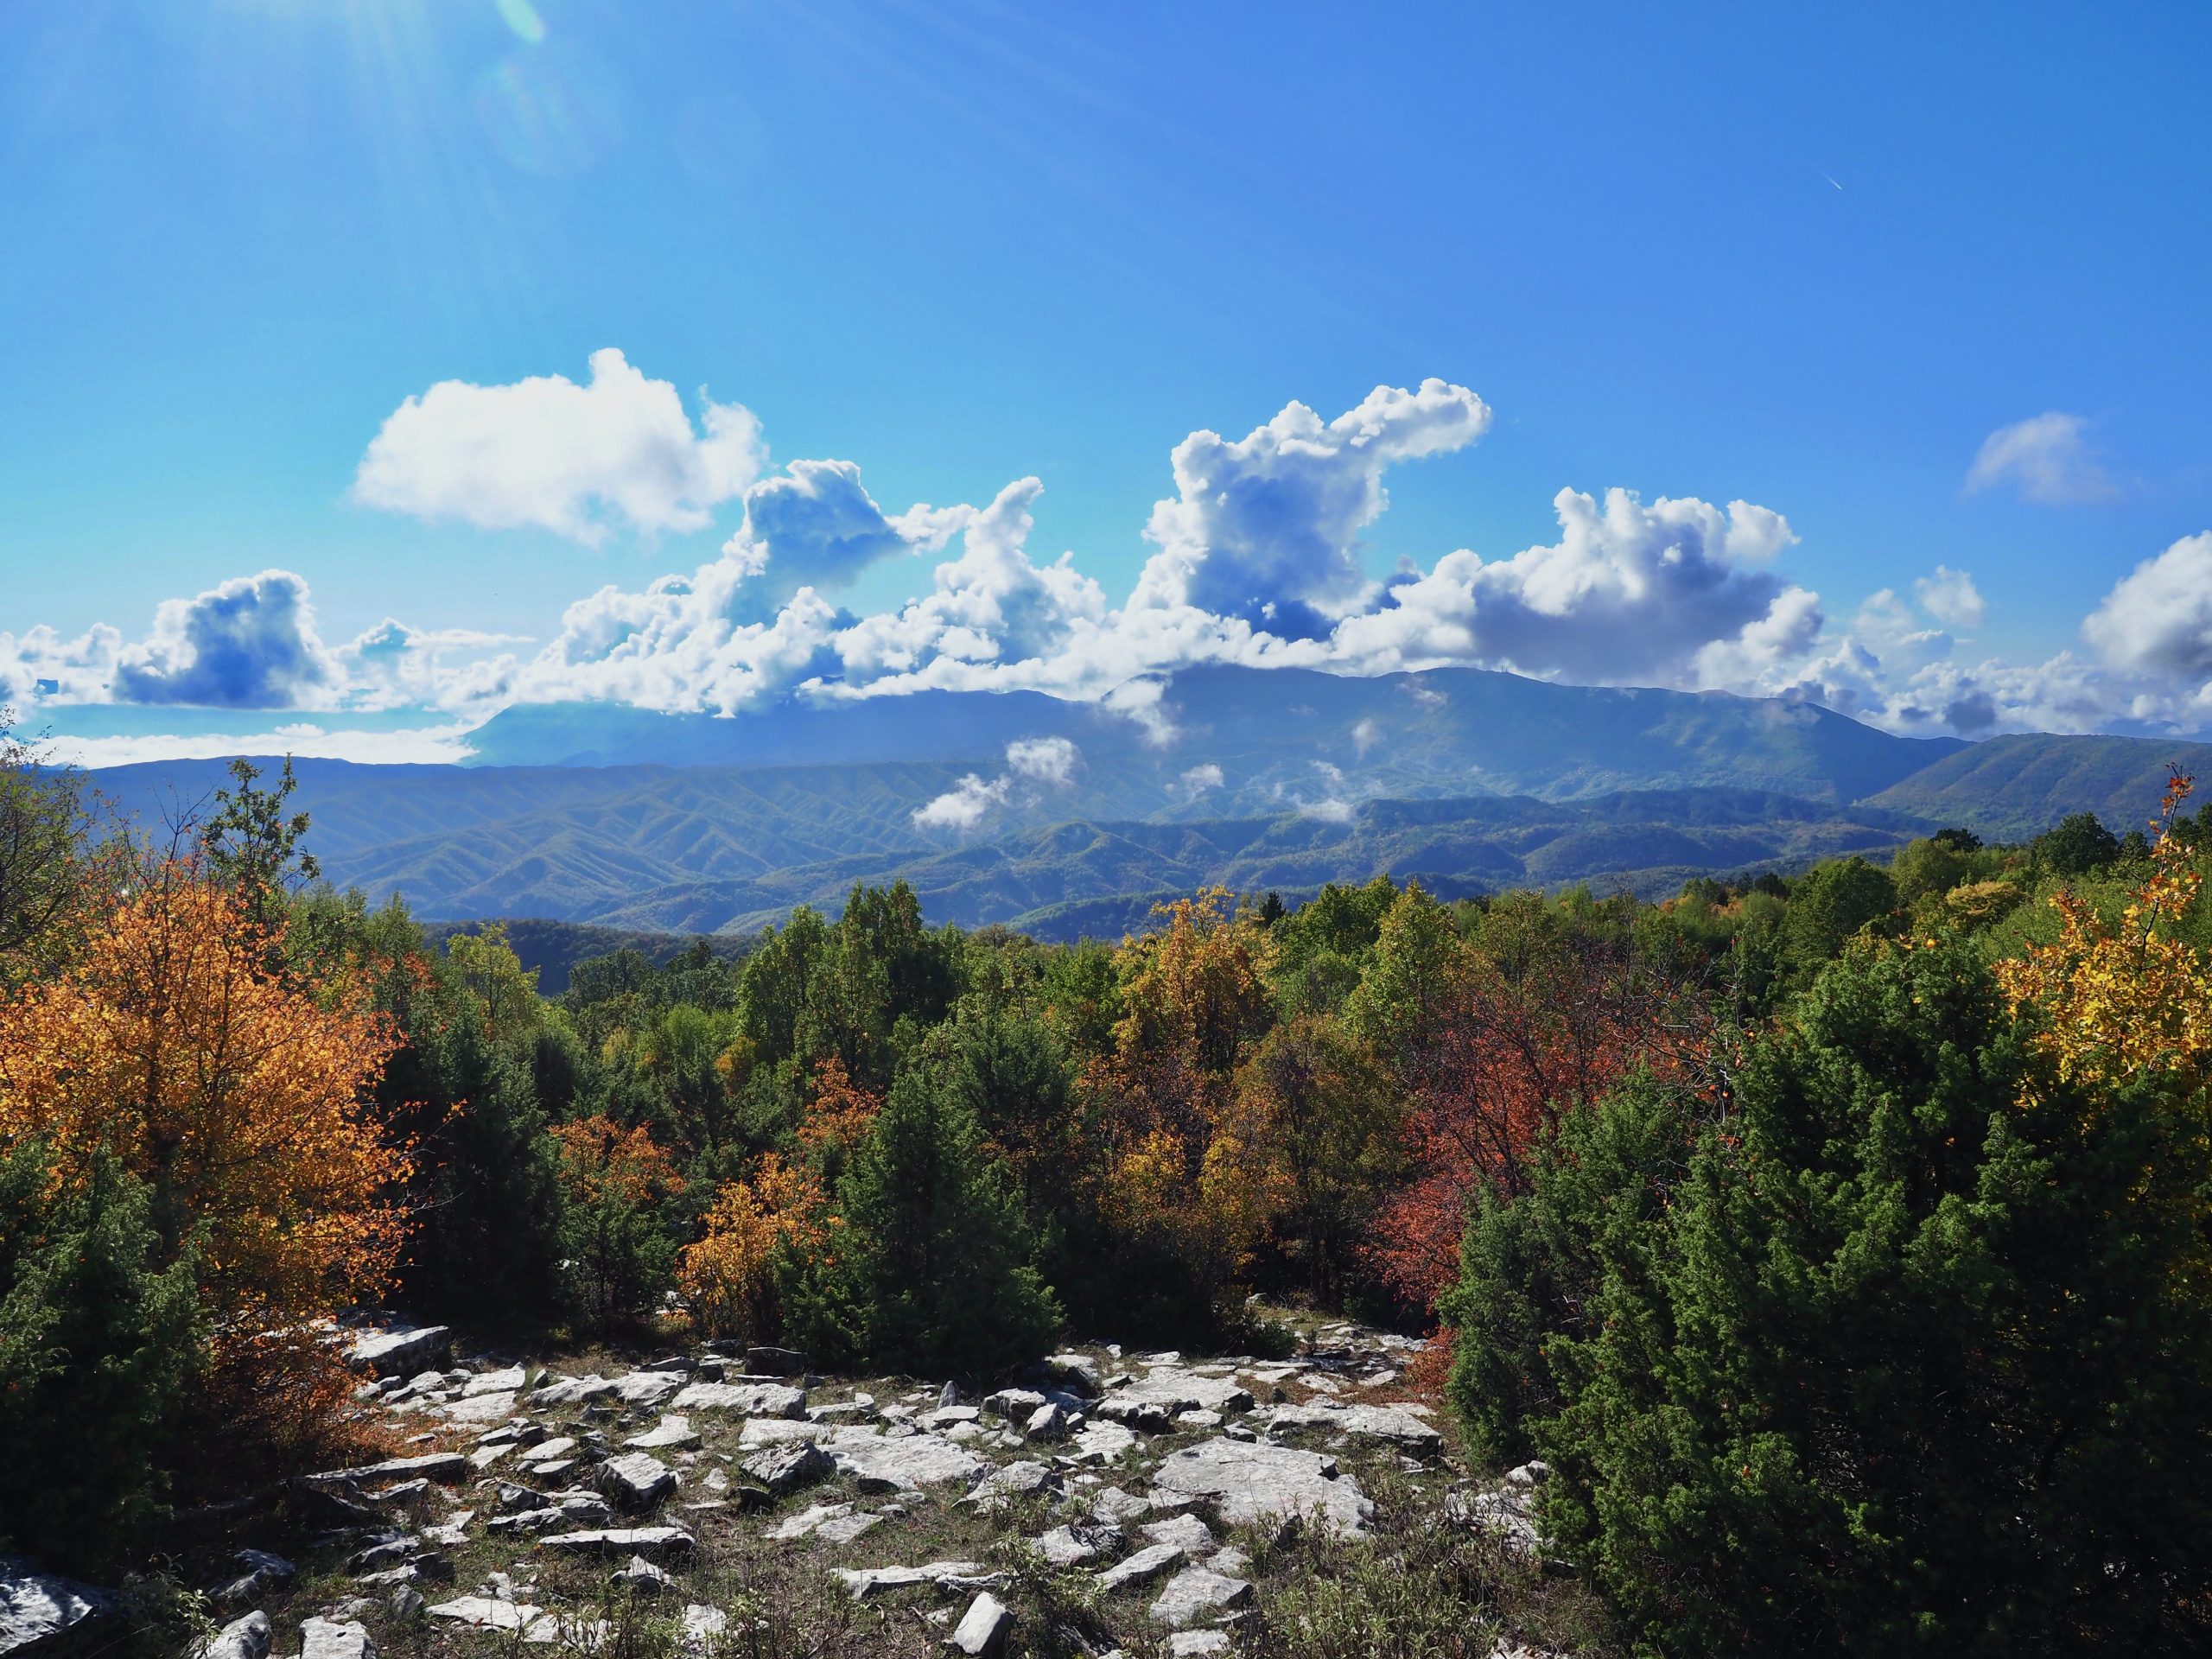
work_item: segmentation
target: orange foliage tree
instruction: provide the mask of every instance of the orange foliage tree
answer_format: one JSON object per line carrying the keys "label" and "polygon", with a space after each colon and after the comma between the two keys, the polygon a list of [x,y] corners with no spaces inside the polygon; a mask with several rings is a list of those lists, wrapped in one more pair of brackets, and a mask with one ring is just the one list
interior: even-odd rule
{"label": "orange foliage tree", "polygon": [[842,1059],[834,1055],[821,1061],[814,1072],[812,1097],[796,1131],[801,1145],[830,1180],[834,1181],[846,1157],[870,1132],[883,1105],[880,1096],[852,1083]]}
{"label": "orange foliage tree", "polygon": [[158,865],[64,973],[0,1002],[0,1146],[41,1139],[69,1166],[103,1149],[150,1185],[156,1226],[171,1251],[198,1242],[203,1287],[221,1334],[233,1340],[375,1294],[385,1286],[403,1237],[404,1217],[391,1196],[410,1172],[407,1151],[386,1140],[367,1109],[367,1094],[396,1044],[393,1029],[350,982],[327,983],[311,996],[270,972],[268,940],[233,896],[187,861]]}
{"label": "orange foliage tree", "polygon": [[678,1290],[693,1318],[705,1334],[754,1341],[777,1330],[776,1268],[788,1253],[817,1255],[841,1221],[830,1212],[826,1193],[812,1169],[786,1163],[772,1151],[760,1159],[747,1179],[722,1185],[704,1218],[705,1236],[683,1251],[677,1272]]}

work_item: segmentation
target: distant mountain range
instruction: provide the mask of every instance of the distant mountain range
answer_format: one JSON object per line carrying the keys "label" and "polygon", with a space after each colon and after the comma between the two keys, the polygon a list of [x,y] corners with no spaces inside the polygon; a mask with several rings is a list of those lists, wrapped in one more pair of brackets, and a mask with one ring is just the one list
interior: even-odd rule
{"label": "distant mountain range", "polygon": [[[855,881],[910,880],[934,920],[1015,925],[1050,938],[1119,934],[1163,898],[1209,882],[1300,898],[1327,881],[1415,874],[1440,893],[1578,881],[1662,893],[1694,873],[1793,866],[1846,851],[1882,852],[1944,823],[2022,836],[2086,807],[2125,825],[2153,810],[2170,761],[2212,772],[2212,747],[2111,738],[1906,739],[1804,703],[1707,694],[1570,687],[1472,670],[1353,679],[1300,671],[1207,668],[1178,675],[1143,721],[1032,693],[934,693],[715,718],[590,704],[518,707],[480,728],[468,766],[369,766],[306,760],[296,768],[325,872],[378,899],[397,891],[429,919],[530,917],[642,932],[750,931],[803,902],[835,907]],[[104,794],[150,818],[202,798],[225,780],[225,762],[197,761],[114,768],[95,777]],[[1063,738],[1076,752],[1067,770],[1008,768],[1008,744]],[[974,818],[957,830],[916,823],[918,809],[963,789]]]}

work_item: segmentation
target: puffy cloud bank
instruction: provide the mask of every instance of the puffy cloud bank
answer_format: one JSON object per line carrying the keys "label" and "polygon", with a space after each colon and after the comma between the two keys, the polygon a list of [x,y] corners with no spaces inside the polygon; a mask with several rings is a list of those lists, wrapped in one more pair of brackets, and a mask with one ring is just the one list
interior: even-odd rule
{"label": "puffy cloud bank", "polygon": [[456,519],[486,529],[541,528],[586,543],[597,543],[615,519],[647,532],[703,529],[714,507],[740,493],[762,470],[759,423],[747,409],[702,399],[702,431],[695,429],[672,384],[647,378],[615,349],[592,353],[589,381],[581,385],[560,375],[531,377],[504,386],[446,380],[402,403],[372,440],[354,479],[353,497],[366,505],[431,519]]}
{"label": "puffy cloud bank", "polygon": [[[2212,717],[2212,533],[2183,539],[2118,582],[2082,627],[2083,649],[2031,665],[1976,658],[1967,638],[1989,612],[1970,572],[1940,564],[1904,593],[1884,588],[1840,615],[1783,569],[1796,535],[1781,512],[1757,504],[1560,489],[1553,538],[1493,557],[1464,548],[1374,575],[1363,538],[1388,506],[1390,469],[1468,449],[1490,429],[1492,411],[1472,391],[1440,380],[1376,391],[1332,419],[1295,402],[1239,438],[1195,431],[1170,456],[1171,488],[1142,524],[1148,556],[1119,602],[1066,553],[1032,553],[1039,480],[1018,478],[982,505],[880,504],[849,460],[799,460],[768,472],[757,421],[741,406],[702,400],[696,423],[673,387],[601,351],[585,385],[555,375],[487,387],[448,380],[400,404],[368,445],[353,492],[365,505],[503,530],[533,526],[576,539],[702,530],[734,503],[734,528],[703,563],[635,586],[608,584],[569,605],[556,636],[532,651],[492,632],[416,630],[391,620],[347,642],[323,642],[302,578],[271,569],[162,605],[141,639],[105,626],[69,640],[46,628],[0,636],[0,699],[313,709],[429,708],[470,718],[514,702],[601,698],[659,709],[736,714],[781,698],[855,699],[940,689],[1028,689],[1100,701],[1165,747],[1179,741],[1166,677],[1192,664],[1295,665],[1357,675],[1468,664],[1575,682],[1667,686],[1807,698],[1902,732],[2196,728]],[[2075,416],[2050,414],[1992,434],[1972,468],[1970,488],[2006,486],[2042,501],[2085,500],[2111,486]],[[1044,739],[1010,750],[1001,775],[969,778],[916,815],[933,828],[968,829],[1021,791],[1067,786],[1080,762],[1071,746]],[[875,614],[854,614],[840,599],[871,566],[915,560],[915,596]],[[1195,764],[1182,773],[1190,795],[1220,785],[1217,769]]]}

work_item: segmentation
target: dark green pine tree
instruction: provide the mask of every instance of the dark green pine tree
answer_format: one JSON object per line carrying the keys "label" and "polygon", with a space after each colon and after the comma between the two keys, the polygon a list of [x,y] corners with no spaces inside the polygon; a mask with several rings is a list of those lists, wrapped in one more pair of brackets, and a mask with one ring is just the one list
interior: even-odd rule
{"label": "dark green pine tree", "polygon": [[859,1148],[839,1188],[849,1240],[828,1285],[814,1287],[811,1315],[793,1319],[820,1346],[837,1346],[826,1325],[837,1327],[855,1351],[873,1364],[924,1376],[990,1374],[1043,1353],[1061,1318],[1056,1299],[1030,1262],[1030,1246],[1019,1201],[1003,1170],[987,1153],[975,1116],[943,1067],[919,1055],[895,1079],[870,1139]]}

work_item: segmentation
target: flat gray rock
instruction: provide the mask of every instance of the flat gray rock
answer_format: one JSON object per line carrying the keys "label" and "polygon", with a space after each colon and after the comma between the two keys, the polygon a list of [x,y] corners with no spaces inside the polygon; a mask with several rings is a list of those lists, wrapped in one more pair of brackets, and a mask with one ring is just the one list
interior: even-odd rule
{"label": "flat gray rock", "polygon": [[115,1598],[88,1585],[41,1571],[22,1557],[0,1557],[0,1655],[49,1655],[89,1637],[105,1619],[115,1616]]}
{"label": "flat gray rock", "polygon": [[1335,1459],[1320,1453],[1275,1445],[1221,1438],[1178,1451],[1164,1459],[1154,1478],[1156,1491],[1216,1501],[1223,1519],[1232,1526],[1307,1520],[1348,1535],[1362,1535],[1371,1507],[1354,1479],[1338,1474]]}
{"label": "flat gray rock", "polygon": [[450,1356],[453,1333],[448,1326],[435,1325],[427,1326],[397,1327],[372,1332],[357,1338],[347,1349],[347,1360],[356,1369],[368,1370],[378,1377],[407,1377],[439,1364]]}
{"label": "flat gray rock", "polygon": [[1139,1528],[1140,1535],[1149,1542],[1175,1545],[1194,1557],[1211,1552],[1215,1543],[1213,1535],[1202,1519],[1193,1514],[1183,1513],[1145,1523]]}
{"label": "flat gray rock", "polygon": [[626,1404],[634,1406],[657,1406],[683,1387],[686,1380],[682,1373],[664,1370],[645,1370],[632,1372],[613,1380],[616,1395]]}
{"label": "flat gray rock", "polygon": [[1100,1592],[1109,1594],[1129,1586],[1148,1583],[1167,1573],[1185,1558],[1186,1551],[1176,1544],[1155,1543],[1143,1548],[1115,1566],[1098,1573],[1096,1577]]}
{"label": "flat gray rock", "polygon": [[529,1401],[533,1408],[543,1409],[579,1403],[614,1395],[619,1389],[616,1382],[594,1373],[581,1376],[560,1378],[548,1382],[530,1395]]}
{"label": "flat gray rock", "polygon": [[497,1598],[468,1596],[428,1606],[429,1618],[468,1628],[500,1630],[524,1630],[537,1619],[542,1611],[536,1606]]}
{"label": "flat gray rock", "polygon": [[1117,1401],[1148,1403],[1164,1409],[1171,1415],[1185,1410],[1207,1409],[1230,1414],[1250,1411],[1255,1403],[1254,1396],[1230,1376],[1208,1376],[1170,1365],[1154,1369],[1122,1389],[1111,1390],[1100,1410]]}
{"label": "flat gray rock", "polygon": [[591,1556],[643,1555],[649,1560],[687,1560],[697,1548],[695,1535],[678,1527],[661,1526],[639,1528],[597,1529],[547,1535],[538,1539],[538,1548],[561,1554]]}
{"label": "flat gray rock", "polygon": [[1061,1569],[1084,1565],[1121,1546],[1125,1539],[1120,1527],[1102,1522],[1077,1522],[1055,1528],[1033,1541],[1033,1548],[1050,1564]]}
{"label": "flat gray rock", "polygon": [[692,1429],[688,1418],[680,1414],[664,1415],[654,1428],[624,1440],[626,1447],[640,1450],[688,1449],[697,1446],[700,1441],[699,1433]]}
{"label": "flat gray rock", "polygon": [[756,1418],[798,1420],[804,1416],[805,1390],[781,1382],[696,1382],[684,1385],[670,1403],[671,1409],[681,1411],[723,1410]]}
{"label": "flat gray rock", "polygon": [[1250,1604],[1255,1588],[1249,1581],[1213,1572],[1204,1567],[1188,1567],[1170,1580],[1147,1610],[1154,1619],[1177,1629],[1219,1618],[1221,1615]]}
{"label": "flat gray rock", "polygon": [[869,1431],[842,1430],[823,1444],[842,1470],[856,1478],[864,1491],[913,1491],[936,1485],[972,1484],[991,1467],[987,1462],[962,1446],[941,1436],[925,1433],[893,1439]]}
{"label": "flat gray rock", "polygon": [[830,1456],[812,1442],[800,1440],[760,1449],[742,1459],[738,1468],[779,1498],[828,1478],[836,1468]]}
{"label": "flat gray rock", "polygon": [[376,1649],[365,1625],[357,1621],[340,1622],[310,1617],[302,1624],[302,1659],[376,1659]]}
{"label": "flat gray rock", "polygon": [[265,1612],[257,1610],[227,1624],[194,1649],[194,1659],[266,1659],[273,1643],[273,1630]]}
{"label": "flat gray rock", "polygon": [[1392,1445],[1414,1456],[1435,1456],[1442,1449],[1442,1436],[1435,1427],[1414,1414],[1395,1406],[1365,1404],[1343,1406],[1311,1404],[1278,1406],[1265,1414],[1264,1429],[1272,1439],[1307,1431]]}
{"label": "flat gray rock", "polygon": [[459,1423],[489,1424],[503,1423],[515,1414],[517,1395],[512,1390],[466,1395],[461,1399],[445,1403],[436,1408],[437,1414],[448,1421]]}
{"label": "flat gray rock", "polygon": [[356,1483],[366,1481],[397,1481],[419,1477],[441,1484],[457,1484],[466,1478],[469,1467],[467,1459],[459,1452],[443,1452],[391,1459],[352,1468],[318,1473],[304,1478],[309,1484]]}
{"label": "flat gray rock", "polygon": [[1022,1459],[989,1471],[968,1496],[965,1501],[983,1509],[997,1508],[1013,1497],[1063,1491],[1065,1484],[1054,1471],[1038,1462]]}
{"label": "flat gray rock", "polygon": [[969,1587],[989,1576],[981,1563],[966,1560],[939,1560],[916,1567],[895,1566],[859,1569],[832,1569],[835,1575],[848,1586],[855,1599],[866,1599],[884,1592],[930,1585],[942,1590]]}

